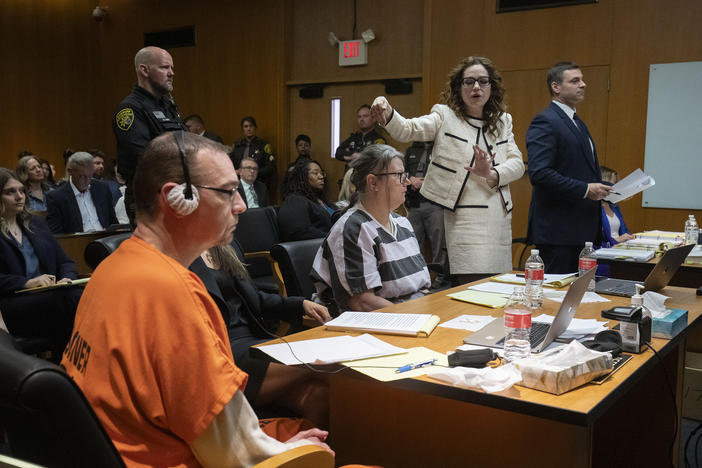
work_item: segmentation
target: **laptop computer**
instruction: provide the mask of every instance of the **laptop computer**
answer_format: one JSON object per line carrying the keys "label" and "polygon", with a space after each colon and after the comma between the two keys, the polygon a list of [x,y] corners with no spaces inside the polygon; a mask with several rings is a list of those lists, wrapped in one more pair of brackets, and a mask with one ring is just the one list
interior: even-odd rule
{"label": "laptop computer", "polygon": [[[570,286],[553,321],[549,323],[532,322],[530,340],[533,353],[540,353],[568,328],[583,297],[591,280],[595,277],[596,268],[592,268],[588,273],[574,281]],[[504,321],[500,319],[496,319],[465,338],[463,342],[467,344],[499,348],[503,348],[505,336]]]}
{"label": "laptop computer", "polygon": [[[675,273],[684,261],[694,247],[693,243],[667,250],[649,274],[644,281],[644,291],[657,291],[667,286]],[[642,283],[637,281],[600,277],[596,279],[596,292],[601,294],[630,297],[636,294],[636,284]]]}

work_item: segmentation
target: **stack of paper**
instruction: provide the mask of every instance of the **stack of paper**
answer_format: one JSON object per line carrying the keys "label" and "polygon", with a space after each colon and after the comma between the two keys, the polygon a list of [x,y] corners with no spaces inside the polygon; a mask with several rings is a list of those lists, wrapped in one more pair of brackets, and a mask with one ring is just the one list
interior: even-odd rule
{"label": "stack of paper", "polygon": [[[544,274],[543,286],[555,288],[560,288],[573,282],[577,279],[578,273],[574,272],[575,273],[559,274]],[[526,285],[526,284],[524,275],[513,274],[509,273],[496,276],[491,278],[492,281],[514,284]]]}
{"label": "stack of paper", "polygon": [[342,336],[260,346],[259,349],[283,364],[292,365],[305,363],[322,364],[328,364],[373,357],[404,353],[405,349],[393,346],[368,334],[364,334],[356,337],[348,336]]}
{"label": "stack of paper", "polygon": [[685,261],[685,263],[690,264],[702,264],[702,245],[696,245],[692,250],[688,256]]}
{"label": "stack of paper", "polygon": [[595,251],[595,254],[598,259],[617,260],[628,260],[640,262],[645,262],[651,259],[655,254],[654,250],[626,248],[602,248]]}
{"label": "stack of paper", "polygon": [[[605,330],[607,330],[606,321],[599,321],[595,319],[583,319],[573,318],[566,331],[561,334],[558,338],[563,340],[568,339],[581,339],[587,336],[593,335]],[[552,323],[555,317],[547,314],[543,314],[532,319],[535,322]]]}

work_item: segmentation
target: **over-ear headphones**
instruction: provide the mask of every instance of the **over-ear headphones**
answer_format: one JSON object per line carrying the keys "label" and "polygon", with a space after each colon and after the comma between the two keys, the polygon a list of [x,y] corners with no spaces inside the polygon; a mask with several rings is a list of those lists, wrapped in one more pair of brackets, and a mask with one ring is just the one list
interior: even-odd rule
{"label": "over-ear headphones", "polygon": [[179,152],[184,175],[185,182],[173,188],[169,193],[167,199],[170,207],[180,216],[187,216],[197,209],[199,202],[199,194],[196,187],[191,184],[189,170],[186,159],[184,136],[184,131],[180,130],[173,133]]}

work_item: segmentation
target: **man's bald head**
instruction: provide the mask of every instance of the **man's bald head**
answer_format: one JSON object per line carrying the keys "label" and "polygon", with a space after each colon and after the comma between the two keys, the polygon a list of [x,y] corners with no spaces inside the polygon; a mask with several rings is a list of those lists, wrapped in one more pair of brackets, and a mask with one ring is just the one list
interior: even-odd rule
{"label": "man's bald head", "polygon": [[166,96],[173,90],[174,67],[172,57],[166,50],[152,46],[141,48],[137,53],[134,59],[138,85],[148,91],[155,96],[159,98]]}

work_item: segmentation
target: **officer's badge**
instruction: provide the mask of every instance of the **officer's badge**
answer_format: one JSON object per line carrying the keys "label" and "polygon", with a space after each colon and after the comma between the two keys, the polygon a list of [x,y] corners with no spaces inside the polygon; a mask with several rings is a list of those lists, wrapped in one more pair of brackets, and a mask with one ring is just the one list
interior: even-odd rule
{"label": "officer's badge", "polygon": [[121,130],[125,131],[129,130],[134,121],[134,111],[130,108],[124,108],[118,112],[115,118],[117,127]]}
{"label": "officer's badge", "polygon": [[271,161],[271,162],[275,160],[273,159],[275,159],[273,155],[270,155],[269,157],[269,161]]}
{"label": "officer's badge", "polygon": [[377,139],[376,139],[374,143],[377,144],[385,144],[386,142],[383,138],[379,138]]}
{"label": "officer's badge", "polygon": [[270,154],[272,153],[272,149],[270,144],[266,144],[264,147],[264,152]]}

